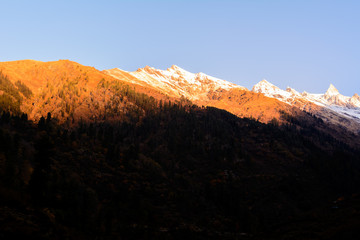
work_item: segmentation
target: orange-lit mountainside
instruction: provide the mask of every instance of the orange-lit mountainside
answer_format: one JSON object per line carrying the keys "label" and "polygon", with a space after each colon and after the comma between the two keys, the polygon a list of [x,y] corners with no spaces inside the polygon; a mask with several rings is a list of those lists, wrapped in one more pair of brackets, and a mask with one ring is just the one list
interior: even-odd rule
{"label": "orange-lit mountainside", "polygon": [[102,71],[67,60],[48,62],[25,60],[0,63],[0,239],[7,239],[262,239],[360,239],[360,176],[359,109],[359,96],[347,97],[340,94],[332,84],[325,94],[299,93],[292,89],[282,90],[264,80],[257,84],[250,90],[232,83],[200,73],[195,74],[175,66],[163,71],[148,67],[132,72],[115,69]]}
{"label": "orange-lit mountainside", "polygon": [[[177,98],[185,98],[190,100],[199,106],[211,106],[226,110],[240,117],[249,117],[265,123],[276,120],[281,123],[289,122],[289,115],[308,121],[314,120],[308,114],[316,117],[327,123],[327,127],[332,128],[331,135],[342,138],[348,131],[357,136],[360,132],[360,97],[356,94],[351,98],[342,95],[331,85],[328,91],[324,94],[310,94],[305,92],[301,94],[290,88],[284,91],[264,80],[255,85],[251,91],[241,86],[201,73],[194,74],[174,65],[166,70],[158,70],[148,66],[141,68],[134,72],[128,72],[117,68],[103,71],[103,72],[120,80],[159,90],[165,94]],[[317,122],[313,124],[318,128],[321,128],[321,124]]]}
{"label": "orange-lit mountainside", "polygon": [[65,60],[54,62],[43,62],[27,60],[0,63],[0,69],[12,84],[16,90],[19,84],[29,89],[32,94],[26,96],[20,91],[21,100],[20,110],[28,114],[30,119],[38,120],[49,112],[60,121],[64,121],[69,118],[77,120],[81,119],[100,119],[114,111],[116,116],[125,114],[131,103],[116,96],[116,91],[124,88],[151,96],[157,100],[170,101],[191,101],[200,106],[212,106],[221,108],[243,117],[252,117],[263,122],[268,122],[274,118],[281,120],[279,110],[290,114],[294,110],[288,105],[276,100],[265,97],[261,94],[255,94],[244,88],[219,79],[213,78],[201,73],[196,75],[187,72],[175,66],[169,69],[170,73],[165,77],[158,79],[159,74],[167,72],[147,67],[140,69],[134,73],[130,73],[116,69],[101,72],[93,68],[84,66],[77,63]]}
{"label": "orange-lit mountainside", "polygon": [[[30,60],[5,62],[0,63],[0,70],[3,76],[7,78],[12,89],[19,92],[16,96],[12,96],[13,101],[21,108],[16,110],[27,113],[30,119],[39,120],[41,116],[45,116],[49,112],[62,122],[68,119],[102,119],[105,115],[111,116],[110,111],[115,112],[119,118],[126,113],[126,109],[133,107],[132,103],[127,102],[127,97],[120,99],[121,95],[114,93],[117,91],[124,91],[130,95],[134,91],[134,87],[128,85],[124,86],[123,82],[114,79],[91,67],[84,66],[77,63],[66,60],[62,60],[54,62],[44,62]],[[150,94],[158,99],[166,99],[170,100],[172,99],[156,91],[137,86],[137,92]]]}

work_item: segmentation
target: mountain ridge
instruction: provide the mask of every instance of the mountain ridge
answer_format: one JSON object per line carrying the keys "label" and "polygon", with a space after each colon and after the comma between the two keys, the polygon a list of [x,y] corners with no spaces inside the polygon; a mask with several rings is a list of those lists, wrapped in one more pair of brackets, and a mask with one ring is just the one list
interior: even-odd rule
{"label": "mountain ridge", "polygon": [[[184,96],[199,105],[212,106],[228,110],[240,117],[247,117],[251,115],[264,122],[269,122],[273,117],[280,119],[279,113],[273,112],[269,113],[272,104],[274,106],[277,104],[270,103],[268,99],[261,99],[264,103],[268,102],[268,105],[258,109],[256,113],[248,108],[244,109],[239,106],[239,101],[233,99],[238,95],[237,91],[243,91],[243,94],[249,94],[249,90],[241,86],[219,79],[212,77],[202,73],[193,74],[175,65],[165,70],[160,70],[147,66],[139,69],[134,72],[127,72],[119,69],[115,70],[106,70],[103,72],[121,80],[123,74],[127,73],[133,76],[132,82],[152,87],[161,91],[171,96],[178,97]],[[251,92],[263,94],[263,95],[280,101],[315,115],[326,121],[350,130],[358,135],[360,131],[360,99],[356,93],[353,97],[342,96],[332,83],[324,94],[312,94],[305,92],[301,93],[289,87],[285,90],[283,90],[264,79],[253,86]],[[227,95],[227,100],[218,96]],[[256,102],[250,107],[259,106]],[[285,105],[281,109],[289,109]],[[214,101],[214,99],[223,99],[220,101]],[[205,85],[210,87],[198,88]],[[263,111],[265,114],[258,114]],[[203,81],[209,79],[212,81]],[[234,96],[230,95],[234,92]],[[210,85],[215,82],[213,86]]]}
{"label": "mountain ridge", "polygon": [[[289,88],[285,91],[271,84],[270,90],[275,89],[278,96],[273,96],[266,93],[258,93],[232,83],[200,73],[191,73],[175,65],[165,70],[158,70],[149,66],[141,68],[134,72],[129,72],[118,69],[100,71],[92,67],[86,66],[67,60],[47,62],[27,60],[0,63],[0,71],[9,78],[16,90],[22,84],[28,87],[34,94],[28,97],[22,97],[21,103],[17,103],[21,111],[27,113],[30,119],[37,121],[49,112],[61,122],[70,122],[102,120],[110,117],[116,119],[128,118],[136,107],[138,117],[147,113],[143,107],[144,98],[141,94],[147,95],[151,99],[145,101],[163,101],[158,105],[170,102],[182,104],[186,102],[200,106],[208,106],[223,109],[232,113],[239,117],[253,118],[264,123],[276,121],[281,124],[289,124],[289,118],[283,116],[291,116],[309,121],[313,121],[308,113],[324,120],[335,132],[336,137],[341,137],[341,131],[346,130],[358,134],[360,128],[358,122],[346,115],[350,110],[356,113],[357,109],[345,109],[339,106],[325,107],[324,103],[316,104],[308,99],[305,93],[300,94],[296,90]],[[360,102],[358,95],[354,95],[351,99],[352,105]],[[264,79],[263,84],[270,84]]]}
{"label": "mountain ridge", "polygon": [[117,68],[108,70],[104,70],[104,73],[119,79],[126,73],[131,75],[137,79],[139,84],[141,84],[154,87],[169,94],[170,96],[179,97],[183,96],[191,100],[199,100],[205,97],[209,91],[215,91],[223,89],[226,90],[233,88],[247,89],[224,80],[207,75],[201,72],[197,73],[191,73],[175,65],[173,65],[166,70],[159,70],[152,67],[146,66],[144,68],[140,68],[133,72],[128,72]]}

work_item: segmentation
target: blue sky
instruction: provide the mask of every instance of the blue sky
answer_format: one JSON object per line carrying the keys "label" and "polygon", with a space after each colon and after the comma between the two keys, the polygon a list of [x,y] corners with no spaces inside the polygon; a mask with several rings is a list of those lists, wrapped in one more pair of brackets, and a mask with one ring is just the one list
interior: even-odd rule
{"label": "blue sky", "polygon": [[282,88],[290,86],[298,90],[316,93],[325,92],[331,82],[345,95],[360,93],[360,1],[341,0],[337,1],[307,0],[269,0],[207,1],[203,0],[181,1],[112,1],[108,0],[96,1],[65,0],[61,1],[27,1],[14,0],[1,2],[0,24],[1,28],[0,49],[0,61],[8,61],[24,59],[33,59],[43,61],[52,61],[62,59],[69,59],[102,70],[116,67],[130,71],[147,65],[164,70],[174,64],[192,72],[202,72],[250,88],[264,78]]}

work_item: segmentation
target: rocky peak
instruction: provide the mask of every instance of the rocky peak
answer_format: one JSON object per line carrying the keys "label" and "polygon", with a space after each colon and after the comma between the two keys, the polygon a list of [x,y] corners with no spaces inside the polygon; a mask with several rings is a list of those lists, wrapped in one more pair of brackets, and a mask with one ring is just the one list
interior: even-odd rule
{"label": "rocky peak", "polygon": [[355,93],[352,97],[354,99],[358,99],[360,102],[360,96],[359,95]]}
{"label": "rocky peak", "polygon": [[252,90],[253,92],[262,93],[272,93],[272,92],[280,90],[279,88],[267,81],[268,80],[263,79],[263,80],[253,86]]}
{"label": "rocky peak", "polygon": [[288,92],[294,95],[300,95],[296,90],[290,87],[287,87],[286,90],[286,92]]}
{"label": "rocky peak", "polygon": [[265,79],[261,80],[258,84],[265,85],[274,85],[272,84]]}
{"label": "rocky peak", "polygon": [[155,69],[147,65],[146,67],[145,65],[145,67],[141,69],[141,67],[139,70],[151,71]]}
{"label": "rocky peak", "polygon": [[338,90],[337,90],[333,84],[330,84],[329,88],[328,89],[325,94],[325,96],[329,97],[334,96],[340,94]]}
{"label": "rocky peak", "polygon": [[359,95],[355,93],[350,99],[349,101],[349,105],[352,107],[355,107],[360,108],[360,97]]}
{"label": "rocky peak", "polygon": [[135,71],[139,73],[152,74],[157,75],[161,75],[161,72],[160,72],[156,69],[152,67],[148,66],[143,67],[145,68],[140,68],[137,70]]}
{"label": "rocky peak", "polygon": [[168,67],[168,70],[181,71],[185,71],[185,70],[181,68],[176,65],[172,65],[169,69]]}

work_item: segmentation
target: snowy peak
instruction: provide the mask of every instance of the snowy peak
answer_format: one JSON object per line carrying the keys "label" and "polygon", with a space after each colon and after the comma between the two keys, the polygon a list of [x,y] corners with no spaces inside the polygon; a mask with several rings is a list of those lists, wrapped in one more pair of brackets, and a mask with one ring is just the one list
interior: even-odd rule
{"label": "snowy peak", "polygon": [[287,103],[291,102],[294,98],[295,97],[299,95],[299,93],[293,89],[289,87],[285,90],[283,90],[276,86],[266,80],[262,80],[253,87],[252,91],[257,93],[261,93],[268,97],[275,98],[279,100]]}
{"label": "snowy peak", "polygon": [[158,71],[156,71],[158,70],[154,68],[149,66],[145,66],[144,68],[140,68],[136,70],[136,72],[141,73],[141,72],[153,74],[162,74]]}
{"label": "snowy peak", "polygon": [[349,105],[352,107],[356,107],[360,108],[360,96],[358,94],[354,94],[350,99],[349,101]]}
{"label": "snowy peak", "polygon": [[331,84],[330,85],[330,86],[326,92],[322,97],[327,103],[327,104],[339,106],[346,107],[344,106],[351,107],[350,101],[350,97],[345,96],[341,95],[337,89]]}
{"label": "snowy peak", "polygon": [[294,89],[290,87],[287,87],[286,90],[286,92],[288,92],[293,95],[297,95],[296,96],[301,94]]}
{"label": "snowy peak", "polygon": [[135,72],[140,73],[146,73],[151,75],[155,75],[161,77],[167,77],[171,76],[178,77],[185,77],[189,78],[193,77],[193,74],[175,65],[172,65],[171,67],[166,70],[161,70],[148,66],[143,67],[145,68],[140,68]]}
{"label": "snowy peak", "polygon": [[325,94],[325,96],[332,97],[330,96],[335,96],[339,94],[340,94],[338,90],[337,90],[333,84],[330,84],[329,88],[328,89]]}
{"label": "snowy peak", "polygon": [[181,68],[176,65],[172,65],[169,69],[170,69],[179,70],[177,69],[182,70]]}
{"label": "snowy peak", "polygon": [[253,87],[252,91],[254,92],[267,94],[272,94],[277,92],[282,91],[282,90],[269,82],[266,80],[264,79],[255,85]]}
{"label": "snowy peak", "polygon": [[359,95],[355,93],[351,98],[354,99],[356,99],[360,101],[360,96]]}
{"label": "snowy peak", "polygon": [[171,67],[166,70],[169,71],[174,71],[177,72],[175,71],[182,72],[187,72],[187,71],[183,69],[176,65],[172,65]]}

